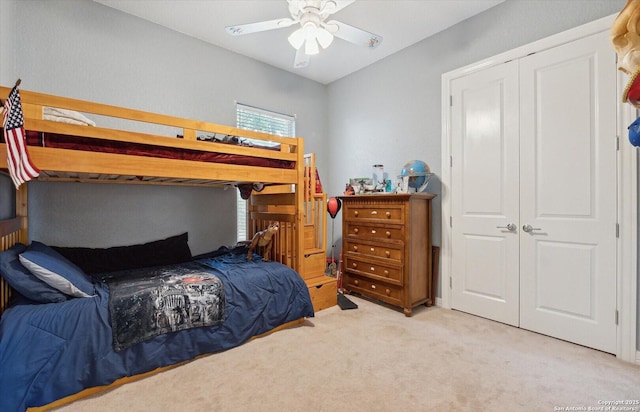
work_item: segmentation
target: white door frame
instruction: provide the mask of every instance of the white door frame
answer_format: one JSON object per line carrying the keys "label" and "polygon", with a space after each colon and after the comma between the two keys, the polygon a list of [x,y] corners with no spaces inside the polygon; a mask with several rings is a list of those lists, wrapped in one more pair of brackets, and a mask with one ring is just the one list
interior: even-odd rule
{"label": "white door frame", "polygon": [[[616,357],[626,361],[640,363],[640,355],[636,348],[637,311],[636,307],[637,299],[638,267],[637,263],[638,207],[638,150],[627,141],[627,126],[637,118],[637,112],[631,105],[620,103],[618,109],[618,129],[619,145],[617,171],[618,199],[618,221],[620,228],[617,244],[617,304],[618,316]],[[442,74],[442,139],[441,143],[442,157],[441,191],[442,231],[441,260],[441,297],[439,305],[451,309],[451,261],[452,257],[451,242],[451,167],[451,112],[450,99],[451,81],[473,72],[533,53],[547,49],[604,31],[608,32],[617,14],[594,21],[464,67]],[[627,80],[626,75],[619,74],[618,96],[621,96]]]}

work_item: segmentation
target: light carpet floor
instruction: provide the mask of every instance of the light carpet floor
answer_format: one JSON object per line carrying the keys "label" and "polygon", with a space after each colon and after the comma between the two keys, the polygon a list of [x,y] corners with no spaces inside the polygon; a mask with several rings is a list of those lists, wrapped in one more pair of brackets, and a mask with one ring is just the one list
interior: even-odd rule
{"label": "light carpet floor", "polygon": [[[319,312],[300,326],[278,332],[224,352],[215,354],[93,397],[62,407],[58,411],[292,411],[317,412],[366,411],[537,411],[586,410],[603,406],[605,401],[640,400],[640,365],[623,362],[608,354],[459,312],[435,307],[418,307],[410,319],[397,311],[357,297],[349,296],[360,308],[344,311],[334,307]],[[631,410],[640,411],[640,405],[635,405]]]}

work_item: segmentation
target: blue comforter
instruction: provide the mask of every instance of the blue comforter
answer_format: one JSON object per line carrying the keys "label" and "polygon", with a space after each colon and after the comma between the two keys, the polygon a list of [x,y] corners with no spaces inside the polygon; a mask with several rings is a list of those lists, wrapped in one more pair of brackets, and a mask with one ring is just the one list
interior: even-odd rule
{"label": "blue comforter", "polygon": [[161,335],[116,352],[113,347],[109,310],[109,289],[105,283],[96,283],[96,297],[78,298],[55,304],[36,304],[26,301],[17,302],[0,317],[0,411],[24,411],[27,407],[41,406],[90,387],[110,384],[118,378],[139,374],[161,367],[192,359],[200,354],[217,352],[237,346],[253,336],[266,332],[284,323],[304,317],[312,317],[314,313],[307,286],[298,274],[282,264],[258,260],[248,261],[241,255],[228,254],[219,257],[196,260],[222,280],[226,297],[225,320],[221,325],[201,327]]}

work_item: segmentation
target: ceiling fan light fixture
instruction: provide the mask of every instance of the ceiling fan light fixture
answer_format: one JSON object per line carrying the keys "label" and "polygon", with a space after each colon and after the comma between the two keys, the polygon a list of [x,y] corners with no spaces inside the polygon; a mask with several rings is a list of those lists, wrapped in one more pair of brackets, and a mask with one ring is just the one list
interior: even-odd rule
{"label": "ceiling fan light fixture", "polygon": [[316,37],[317,40],[324,49],[325,49],[330,46],[334,38],[332,34],[325,29],[323,28],[319,28],[317,32]]}
{"label": "ceiling fan light fixture", "polygon": [[302,26],[302,29],[306,38],[309,39],[317,37],[318,27],[314,22],[308,21]]}
{"label": "ceiling fan light fixture", "polygon": [[301,47],[305,40],[305,36],[304,32],[302,28],[300,28],[295,31],[289,35],[288,40],[292,47],[297,50]]}
{"label": "ceiling fan light fixture", "polygon": [[315,38],[307,38],[305,42],[305,54],[310,55],[314,55],[319,53],[319,49],[318,44]]}

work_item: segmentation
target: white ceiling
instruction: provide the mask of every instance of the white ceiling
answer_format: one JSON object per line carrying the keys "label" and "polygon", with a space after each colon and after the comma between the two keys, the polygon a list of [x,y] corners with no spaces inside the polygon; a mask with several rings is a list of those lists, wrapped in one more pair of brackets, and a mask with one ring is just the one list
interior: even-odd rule
{"label": "white ceiling", "polygon": [[307,68],[293,69],[295,51],[287,40],[288,35],[300,26],[296,25],[290,27],[233,37],[224,31],[226,26],[290,17],[286,0],[165,0],[161,1],[117,0],[93,0],[105,5],[142,18],[215,45],[324,84],[328,84],[403,49],[453,25],[500,3],[505,0],[359,0],[329,17],[384,37],[382,43],[375,50],[358,46],[337,38],[327,49],[312,57]]}

